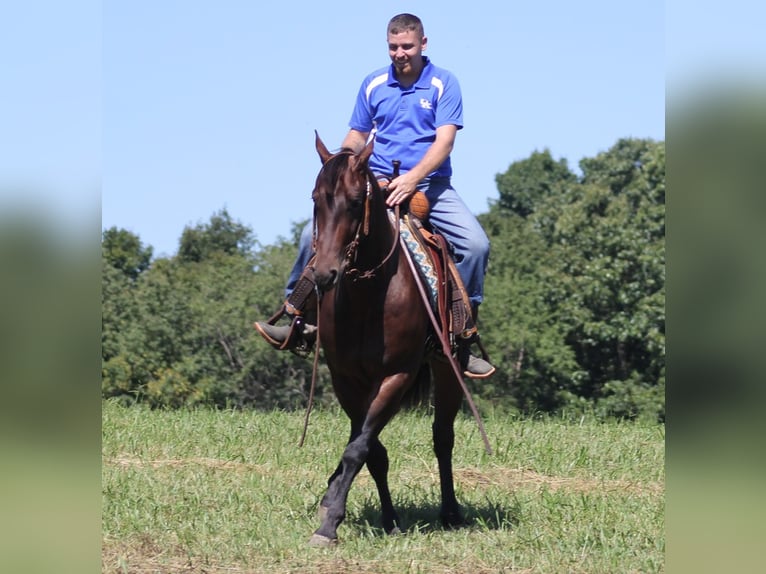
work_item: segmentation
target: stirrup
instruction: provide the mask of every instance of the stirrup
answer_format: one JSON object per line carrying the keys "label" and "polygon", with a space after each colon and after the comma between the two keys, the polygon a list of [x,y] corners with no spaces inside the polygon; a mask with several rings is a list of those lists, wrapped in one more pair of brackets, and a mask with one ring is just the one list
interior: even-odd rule
{"label": "stirrup", "polygon": [[317,327],[306,322],[302,316],[293,316],[290,325],[275,326],[276,321],[283,315],[287,314],[284,307],[268,320],[264,322],[258,321],[253,325],[256,330],[272,347],[278,350],[288,350],[302,357],[306,357],[313,349],[317,336]]}

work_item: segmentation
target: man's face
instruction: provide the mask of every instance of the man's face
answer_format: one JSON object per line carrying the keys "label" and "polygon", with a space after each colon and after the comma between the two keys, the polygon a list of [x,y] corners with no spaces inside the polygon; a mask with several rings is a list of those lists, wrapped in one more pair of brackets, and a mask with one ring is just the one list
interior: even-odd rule
{"label": "man's face", "polygon": [[409,30],[395,34],[388,34],[387,38],[389,53],[391,59],[399,76],[408,76],[416,73],[419,74],[422,66],[422,62],[421,55],[426,46],[427,38],[418,36],[417,32]]}

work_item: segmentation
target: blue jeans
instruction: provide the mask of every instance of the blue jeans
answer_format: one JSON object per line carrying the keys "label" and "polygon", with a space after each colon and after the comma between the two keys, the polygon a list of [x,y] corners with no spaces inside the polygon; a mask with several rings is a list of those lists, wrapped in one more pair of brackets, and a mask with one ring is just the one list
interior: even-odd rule
{"label": "blue jeans", "polygon": [[310,219],[304,227],[299,240],[299,249],[297,257],[289,276],[285,290],[285,299],[289,298],[304,269],[313,255],[312,245],[313,235],[313,219]]}
{"label": "blue jeans", "polygon": [[[479,305],[483,299],[484,280],[488,263],[490,247],[489,239],[478,221],[452,186],[449,178],[427,178],[419,184],[418,189],[424,192],[430,203],[429,220],[435,231],[443,235],[452,248],[454,261],[472,304]],[[287,298],[292,291],[302,272],[312,255],[313,222],[311,220],[303,229],[300,239],[298,256],[289,277],[285,292]]]}

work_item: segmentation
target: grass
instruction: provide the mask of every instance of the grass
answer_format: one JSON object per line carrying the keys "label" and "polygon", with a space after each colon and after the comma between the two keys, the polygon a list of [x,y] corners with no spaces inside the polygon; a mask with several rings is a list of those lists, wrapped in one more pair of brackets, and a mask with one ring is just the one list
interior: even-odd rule
{"label": "grass", "polygon": [[660,572],[664,570],[664,425],[487,416],[485,423],[495,454],[486,455],[473,418],[460,416],[456,422],[455,475],[457,495],[470,522],[466,528],[445,531],[438,522],[439,494],[437,469],[430,442],[431,419],[424,413],[400,413],[381,434],[391,460],[390,481],[395,504],[406,530],[401,536],[386,536],[379,524],[379,505],[373,482],[365,469],[358,476],[349,495],[347,520],[339,527],[340,545],[330,549],[309,548],[306,542],[317,525],[316,510],[349,432],[344,414],[333,409],[313,412],[305,447],[298,449],[303,413],[195,410],[157,411],[105,402],[102,410],[103,502],[102,572],[114,573],[400,573],[599,573]]}

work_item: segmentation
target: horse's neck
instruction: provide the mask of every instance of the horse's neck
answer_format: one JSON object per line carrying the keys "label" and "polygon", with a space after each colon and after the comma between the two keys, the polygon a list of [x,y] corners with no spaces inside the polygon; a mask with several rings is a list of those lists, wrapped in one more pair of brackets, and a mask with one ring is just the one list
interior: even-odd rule
{"label": "horse's neck", "polygon": [[371,223],[370,246],[370,251],[375,253],[372,258],[378,258],[379,263],[391,253],[394,243],[398,242],[398,235],[388,210],[384,203],[383,205],[371,211],[374,213]]}

